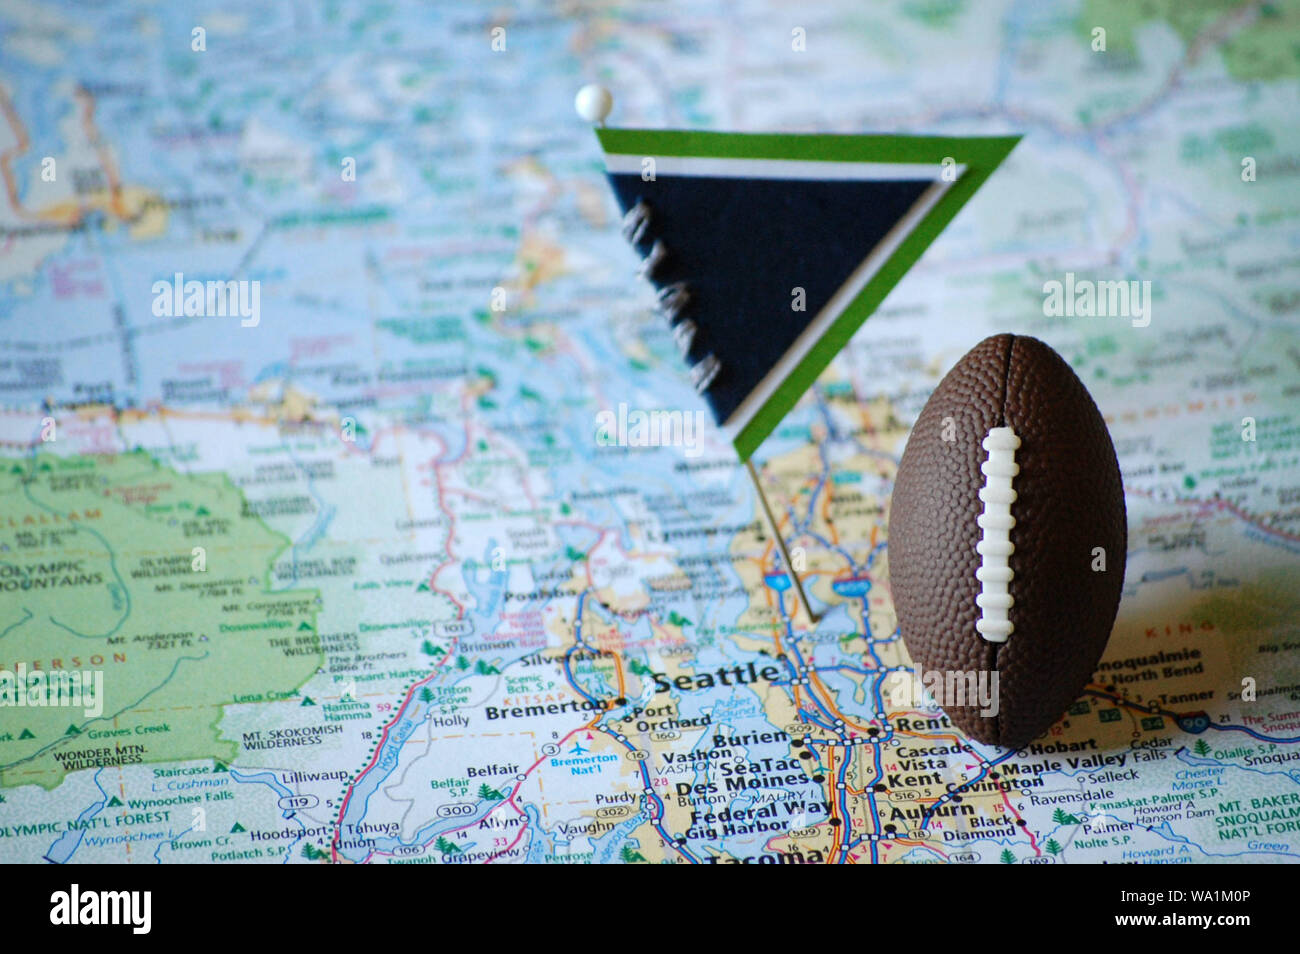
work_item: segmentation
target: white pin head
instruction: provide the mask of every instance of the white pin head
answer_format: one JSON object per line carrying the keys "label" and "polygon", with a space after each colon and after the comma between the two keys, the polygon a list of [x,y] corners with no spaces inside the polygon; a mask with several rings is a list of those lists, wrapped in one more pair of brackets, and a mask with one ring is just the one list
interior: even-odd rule
{"label": "white pin head", "polygon": [[610,112],[613,104],[612,96],[608,89],[598,84],[589,84],[582,87],[576,94],[574,103],[576,111],[583,120],[595,124],[602,124]]}

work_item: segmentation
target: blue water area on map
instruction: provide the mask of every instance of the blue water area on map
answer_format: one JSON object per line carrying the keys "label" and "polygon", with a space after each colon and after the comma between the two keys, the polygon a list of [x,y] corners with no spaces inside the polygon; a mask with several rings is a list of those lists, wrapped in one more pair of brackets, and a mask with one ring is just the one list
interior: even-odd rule
{"label": "blue water area on map", "polygon": [[[45,854],[45,859],[51,862],[61,864],[69,861],[80,845],[86,830],[67,830],[50,847]],[[98,782],[103,769],[96,770],[93,780],[103,797],[85,809],[75,820],[80,824],[97,817],[111,799]]]}

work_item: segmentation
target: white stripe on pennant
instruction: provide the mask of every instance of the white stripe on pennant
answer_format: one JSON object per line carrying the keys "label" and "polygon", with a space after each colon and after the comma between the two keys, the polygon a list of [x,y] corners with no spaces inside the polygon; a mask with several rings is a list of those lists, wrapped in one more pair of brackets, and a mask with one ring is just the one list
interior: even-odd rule
{"label": "white stripe on pennant", "polygon": [[[940,181],[944,168],[941,164],[856,162],[823,160],[742,159],[738,158],[662,156],[608,153],[605,157],[606,171],[617,174],[641,174],[643,158],[654,158],[656,176],[786,179],[837,181],[894,181],[899,180]],[[950,166],[958,177],[966,170],[964,165]]]}

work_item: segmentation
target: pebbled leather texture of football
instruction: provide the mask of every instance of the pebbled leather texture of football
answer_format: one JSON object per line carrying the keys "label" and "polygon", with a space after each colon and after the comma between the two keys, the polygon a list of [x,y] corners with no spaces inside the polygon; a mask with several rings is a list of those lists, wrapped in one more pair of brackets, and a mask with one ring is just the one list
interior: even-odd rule
{"label": "pebbled leather texture of football", "polygon": [[947,373],[919,415],[902,456],[891,500],[888,533],[889,578],[901,634],[924,685],[925,673],[944,672],[946,686],[972,688],[982,672],[990,689],[997,672],[997,712],[969,691],[936,699],[956,726],[982,743],[1020,748],[1046,731],[1085,688],[1105,648],[1117,613],[1125,569],[1127,526],[1121,474],[1106,424],[1084,385],[1057,352],[1033,337],[1004,334],[981,341]]}

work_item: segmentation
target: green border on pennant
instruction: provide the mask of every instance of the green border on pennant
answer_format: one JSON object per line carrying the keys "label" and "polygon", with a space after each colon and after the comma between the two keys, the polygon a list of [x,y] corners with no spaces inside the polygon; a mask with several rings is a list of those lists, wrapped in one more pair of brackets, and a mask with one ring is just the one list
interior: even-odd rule
{"label": "green border on pennant", "polygon": [[595,131],[605,153],[650,156],[931,164],[940,165],[946,156],[966,167],[964,174],[952,184],[818,340],[734,440],[734,445],[742,461],[747,461],[900,280],[1020,140],[1021,136],[973,137],[830,134],[759,134],[669,130],[614,129],[598,127]]}

